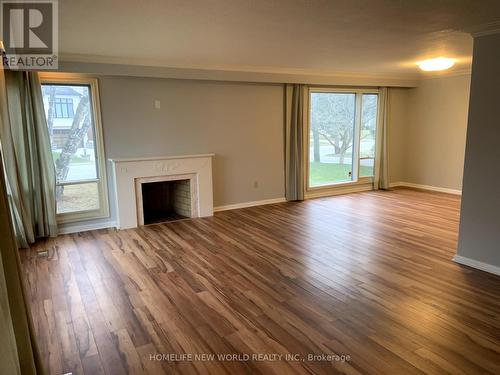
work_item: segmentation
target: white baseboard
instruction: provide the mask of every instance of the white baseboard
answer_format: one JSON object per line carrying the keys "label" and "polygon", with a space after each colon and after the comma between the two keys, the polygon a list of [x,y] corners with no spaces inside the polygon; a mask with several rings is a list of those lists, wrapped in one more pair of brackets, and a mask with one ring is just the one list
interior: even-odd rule
{"label": "white baseboard", "polygon": [[59,234],[69,234],[74,233],[94,230],[101,229],[112,228],[116,227],[116,221],[105,221],[107,222],[91,223],[69,223],[60,225],[58,230]]}
{"label": "white baseboard", "polygon": [[407,187],[420,189],[445,193],[457,195],[461,195],[462,191],[457,189],[453,189],[435,186],[419,184],[407,182],[393,182],[389,184],[389,187]]}
{"label": "white baseboard", "polygon": [[223,211],[236,209],[257,206],[286,202],[286,199],[283,197],[279,198],[278,198],[263,200],[247,202],[240,203],[228,205],[214,207],[214,212],[218,212]]}
{"label": "white baseboard", "polygon": [[453,261],[457,263],[471,267],[477,269],[500,276],[500,267],[472,259],[458,255],[457,255],[453,257]]}

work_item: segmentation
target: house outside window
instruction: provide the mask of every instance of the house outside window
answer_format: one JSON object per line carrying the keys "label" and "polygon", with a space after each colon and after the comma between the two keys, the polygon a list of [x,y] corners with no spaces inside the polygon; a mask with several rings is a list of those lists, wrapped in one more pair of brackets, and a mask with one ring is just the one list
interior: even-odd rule
{"label": "house outside window", "polygon": [[[54,117],[57,118],[73,118],[74,114],[73,107],[73,103],[74,99],[72,98],[60,97],[60,93],[55,93],[57,94],[54,100]],[[60,91],[62,90],[58,90],[56,91]]]}

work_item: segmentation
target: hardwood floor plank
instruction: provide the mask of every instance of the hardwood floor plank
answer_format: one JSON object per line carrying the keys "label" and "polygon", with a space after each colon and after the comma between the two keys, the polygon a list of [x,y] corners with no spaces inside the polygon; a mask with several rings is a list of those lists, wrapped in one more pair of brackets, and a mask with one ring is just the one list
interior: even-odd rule
{"label": "hardwood floor plank", "polygon": [[[459,265],[451,261],[457,246],[460,200],[457,196],[406,189],[377,191],[219,212],[213,217],[152,225],[123,231],[102,230],[66,235],[36,243],[29,251],[22,251],[21,256],[37,339],[40,343],[45,368],[50,375],[71,371],[75,374],[344,374],[500,374],[500,277]],[[48,250],[48,257],[38,257],[36,252]]]}
{"label": "hardwood floor plank", "polygon": [[82,365],[84,373],[87,374],[104,375],[105,373],[103,368],[101,364],[101,360],[99,354],[95,354],[97,355],[89,356],[82,358]]}

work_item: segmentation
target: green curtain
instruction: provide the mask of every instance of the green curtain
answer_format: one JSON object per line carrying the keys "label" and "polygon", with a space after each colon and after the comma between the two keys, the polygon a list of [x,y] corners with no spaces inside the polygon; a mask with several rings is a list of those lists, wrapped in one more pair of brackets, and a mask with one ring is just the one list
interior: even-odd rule
{"label": "green curtain", "polygon": [[20,247],[26,247],[38,237],[57,236],[57,230],[55,201],[55,168],[52,159],[50,141],[43,104],[43,100],[39,78],[37,72],[3,71],[1,78],[0,103],[1,113],[0,140],[4,158],[8,196],[17,240]]}
{"label": "green curtain", "polygon": [[374,183],[374,189],[389,189],[388,164],[388,141],[389,119],[389,101],[390,89],[386,87],[380,89],[379,104],[378,133],[376,149],[376,163]]}
{"label": "green curtain", "polygon": [[289,201],[303,200],[305,191],[305,164],[304,137],[307,109],[307,86],[300,84],[287,84],[285,87],[285,141],[285,198]]}
{"label": "green curtain", "polygon": [[9,210],[4,173],[2,153],[0,152],[0,282],[0,374],[20,374],[27,375],[44,374],[34,335],[34,331],[22,279],[21,266]]}

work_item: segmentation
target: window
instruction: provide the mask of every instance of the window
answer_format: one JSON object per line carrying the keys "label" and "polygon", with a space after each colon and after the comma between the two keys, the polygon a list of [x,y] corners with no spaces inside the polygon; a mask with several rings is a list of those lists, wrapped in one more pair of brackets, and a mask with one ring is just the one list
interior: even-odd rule
{"label": "window", "polygon": [[42,94],[51,142],[52,154],[56,170],[56,205],[59,222],[67,222],[108,216],[108,205],[105,172],[105,163],[100,116],[97,83],[96,79],[61,78],[49,76],[42,76]]}
{"label": "window", "polygon": [[73,118],[74,114],[73,109],[73,100],[69,98],[65,98],[55,97],[53,105],[54,109],[54,117],[57,118]]}
{"label": "window", "polygon": [[371,177],[374,175],[375,157],[376,132],[378,109],[378,94],[362,94],[362,104],[361,123],[360,136],[359,177]]}
{"label": "window", "polygon": [[330,187],[334,185],[361,182],[372,180],[374,175],[376,136],[378,109],[378,92],[367,90],[339,90],[311,89],[309,93],[309,152],[307,185],[308,189],[313,188]]}

